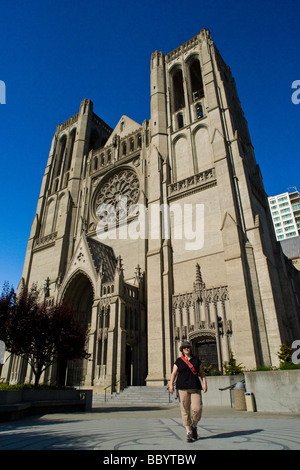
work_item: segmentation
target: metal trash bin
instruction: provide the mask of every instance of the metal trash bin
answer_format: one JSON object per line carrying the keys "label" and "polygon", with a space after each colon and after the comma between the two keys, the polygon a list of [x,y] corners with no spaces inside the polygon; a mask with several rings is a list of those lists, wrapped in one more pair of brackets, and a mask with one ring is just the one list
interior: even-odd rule
{"label": "metal trash bin", "polygon": [[255,412],[256,410],[256,406],[255,401],[254,394],[250,392],[246,392],[245,395],[246,407],[248,412]]}
{"label": "metal trash bin", "polygon": [[238,382],[235,386],[233,390],[234,395],[235,409],[239,411],[246,411],[247,407],[246,409],[245,390],[245,384],[242,382]]}

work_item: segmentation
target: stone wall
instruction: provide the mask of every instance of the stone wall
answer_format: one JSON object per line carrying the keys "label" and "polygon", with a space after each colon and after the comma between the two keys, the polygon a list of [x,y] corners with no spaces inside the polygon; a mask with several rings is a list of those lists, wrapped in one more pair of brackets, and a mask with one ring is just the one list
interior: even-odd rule
{"label": "stone wall", "polygon": [[253,372],[245,372],[246,391],[254,394],[257,411],[266,412],[276,412],[291,413],[295,414],[300,413],[300,370],[289,370],[285,371]]}
{"label": "stone wall", "polygon": [[300,370],[289,370],[285,371],[247,372],[242,376],[225,376],[207,377],[208,388],[208,392],[203,395],[203,406],[227,407],[235,408],[233,391],[229,389],[221,391],[221,389],[232,386],[245,378],[245,391],[253,394],[256,410],[257,412],[286,413],[300,414]]}
{"label": "stone wall", "polygon": [[17,419],[34,414],[55,413],[55,412],[88,411],[92,409],[92,390],[2,390],[0,393],[0,422]]}
{"label": "stone wall", "polygon": [[205,379],[207,379],[208,390],[206,394],[202,393],[203,402],[203,406],[228,407],[234,407],[233,395],[230,389],[224,390],[219,389],[225,389],[232,386],[245,378],[242,376],[209,376]]}

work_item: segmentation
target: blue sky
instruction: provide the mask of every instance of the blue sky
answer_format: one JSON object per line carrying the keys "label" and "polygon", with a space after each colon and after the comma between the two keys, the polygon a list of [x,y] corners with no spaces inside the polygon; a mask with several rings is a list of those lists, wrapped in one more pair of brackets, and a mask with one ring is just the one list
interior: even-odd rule
{"label": "blue sky", "polygon": [[299,35],[300,0],[271,1],[201,0],[104,1],[100,0],[34,0],[28,1],[14,0],[14,2],[2,2],[0,38],[1,49],[0,78],[6,84],[6,104],[0,104],[0,147],[1,169],[0,193],[2,210],[0,240],[0,287],[6,279],[16,288],[21,277],[27,242],[35,212],[42,179],[53,135],[57,125],[77,113],[82,99],[89,98],[94,102],[94,112],[113,128],[124,114],[141,123],[150,117],[150,59],[152,51],[159,50],[166,54],[197,34],[204,28],[209,29],[213,39],[226,63],[231,67],[250,132],[257,160],[262,172],[266,191],[269,196],[284,192],[295,185],[300,190],[299,167],[300,134],[299,129],[300,105],[292,104],[292,81],[300,80]]}

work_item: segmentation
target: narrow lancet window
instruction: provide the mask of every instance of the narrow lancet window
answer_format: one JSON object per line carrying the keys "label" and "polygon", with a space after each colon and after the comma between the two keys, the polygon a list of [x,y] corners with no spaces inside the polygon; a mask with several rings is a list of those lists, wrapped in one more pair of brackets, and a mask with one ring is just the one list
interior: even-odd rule
{"label": "narrow lancet window", "polygon": [[183,77],[182,72],[179,68],[173,76],[173,82],[174,102],[174,110],[176,111],[183,108],[185,105],[184,94],[183,81]]}
{"label": "narrow lancet window", "polygon": [[192,97],[194,102],[203,97],[204,95],[204,90],[199,60],[195,59],[191,64],[189,69],[190,73],[190,84],[192,93]]}

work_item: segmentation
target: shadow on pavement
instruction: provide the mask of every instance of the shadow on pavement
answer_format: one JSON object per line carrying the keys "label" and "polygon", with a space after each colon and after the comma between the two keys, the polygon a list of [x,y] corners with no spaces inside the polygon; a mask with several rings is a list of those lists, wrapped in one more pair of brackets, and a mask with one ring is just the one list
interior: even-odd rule
{"label": "shadow on pavement", "polygon": [[238,431],[233,431],[226,433],[222,433],[210,436],[205,436],[201,437],[201,440],[208,439],[219,439],[230,438],[240,436],[245,436],[256,433],[262,432],[265,430],[263,429],[256,429],[252,430]]}

